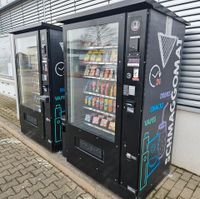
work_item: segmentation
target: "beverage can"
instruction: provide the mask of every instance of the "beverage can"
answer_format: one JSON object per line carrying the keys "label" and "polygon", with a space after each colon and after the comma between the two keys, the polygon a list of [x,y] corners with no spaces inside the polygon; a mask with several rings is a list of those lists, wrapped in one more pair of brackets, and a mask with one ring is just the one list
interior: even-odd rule
{"label": "beverage can", "polygon": [[104,98],[100,98],[100,110],[103,110],[104,108]]}
{"label": "beverage can", "polygon": [[116,111],[116,101],[114,99],[113,104],[113,112],[115,115]]}
{"label": "beverage can", "polygon": [[114,100],[110,99],[108,101],[108,112],[111,112],[109,113],[113,112],[113,101]]}
{"label": "beverage can", "polygon": [[105,90],[105,95],[108,96],[109,94],[109,90],[110,84],[108,83],[106,83]]}
{"label": "beverage can", "polygon": [[92,107],[96,107],[96,102],[97,98],[95,97],[93,97],[92,102]]}
{"label": "beverage can", "polygon": [[88,98],[88,106],[92,106],[92,102],[93,98],[94,97],[90,96]]}
{"label": "beverage can", "polygon": [[100,98],[98,96],[96,99],[96,107],[94,108],[99,109],[100,107]]}

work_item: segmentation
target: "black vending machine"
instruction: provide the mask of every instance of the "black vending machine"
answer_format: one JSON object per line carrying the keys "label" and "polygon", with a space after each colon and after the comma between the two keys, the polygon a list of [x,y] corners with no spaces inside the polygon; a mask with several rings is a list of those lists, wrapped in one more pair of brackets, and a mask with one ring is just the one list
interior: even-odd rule
{"label": "black vending machine", "polygon": [[39,23],[31,26],[24,27],[23,29],[18,29],[12,32],[14,34],[15,54],[17,75],[19,95],[20,118],[21,128],[22,132],[43,145],[50,150],[57,151],[61,149],[62,145],[62,125],[61,118],[65,111],[64,104],[65,93],[64,86],[64,75],[63,50],[62,28],[57,26],[52,25],[45,23]]}
{"label": "black vending machine", "polygon": [[143,198],[168,174],[171,158],[176,110],[177,89],[179,80],[181,54],[186,22],[153,0],[130,0],[117,3],[96,9],[60,18],[59,21],[65,24],[63,29],[64,39],[64,50],[67,75],[65,81],[67,94],[66,105],[68,112],[66,120],[66,130],[63,134],[64,152],[68,161],[112,190],[125,198]]}

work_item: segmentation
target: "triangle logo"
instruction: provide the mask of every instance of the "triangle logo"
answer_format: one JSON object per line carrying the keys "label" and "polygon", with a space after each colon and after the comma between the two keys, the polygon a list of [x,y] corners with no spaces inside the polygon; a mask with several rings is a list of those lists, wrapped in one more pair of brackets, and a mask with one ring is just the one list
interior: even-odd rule
{"label": "triangle logo", "polygon": [[177,37],[175,36],[167,35],[160,32],[158,34],[158,38],[160,51],[162,63],[163,68],[165,68],[165,66],[166,66],[168,62],[175,45],[176,41],[177,41]]}

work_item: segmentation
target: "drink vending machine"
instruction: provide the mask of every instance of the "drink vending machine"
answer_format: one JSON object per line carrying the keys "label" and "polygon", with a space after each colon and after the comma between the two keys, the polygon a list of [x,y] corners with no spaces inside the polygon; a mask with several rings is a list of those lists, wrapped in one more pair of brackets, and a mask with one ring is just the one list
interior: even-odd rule
{"label": "drink vending machine", "polygon": [[50,150],[55,151],[60,150],[62,146],[62,125],[61,118],[65,111],[64,104],[64,100],[65,96],[64,91],[64,73],[62,33],[62,28],[57,26],[52,25],[45,23],[39,23],[19,29],[13,31],[14,36],[15,54],[17,75],[19,95],[20,117],[21,128],[22,132],[32,138],[46,147]]}
{"label": "drink vending machine", "polygon": [[125,198],[143,198],[168,174],[171,158],[176,108],[177,89],[179,80],[181,53],[186,22],[167,9],[154,1],[144,0],[131,0],[117,3],[96,9],[78,13],[61,18],[57,21],[64,23],[64,44],[65,62],[67,74],[65,81],[66,97],[66,108],[68,112],[66,116],[66,130],[63,134],[64,153],[68,161],[112,190]]}

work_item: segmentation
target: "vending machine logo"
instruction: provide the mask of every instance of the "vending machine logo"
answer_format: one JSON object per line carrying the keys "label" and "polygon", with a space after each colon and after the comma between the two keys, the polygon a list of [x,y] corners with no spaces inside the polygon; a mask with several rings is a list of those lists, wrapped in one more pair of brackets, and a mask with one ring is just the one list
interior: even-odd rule
{"label": "vending machine logo", "polygon": [[61,77],[64,76],[64,62],[58,62],[55,67],[55,73],[59,76]]}
{"label": "vending machine logo", "polygon": [[151,69],[149,75],[149,84],[152,85],[150,86],[154,88],[160,85],[161,83],[161,75],[162,75],[160,67],[158,65],[154,65]]}

